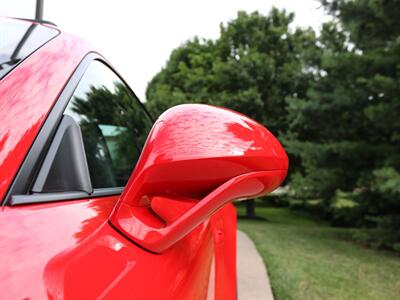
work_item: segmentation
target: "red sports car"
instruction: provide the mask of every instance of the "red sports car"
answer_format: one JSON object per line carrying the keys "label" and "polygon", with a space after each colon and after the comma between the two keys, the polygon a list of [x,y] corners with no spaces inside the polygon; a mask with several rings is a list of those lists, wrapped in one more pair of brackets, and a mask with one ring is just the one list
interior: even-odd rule
{"label": "red sports car", "polygon": [[168,110],[154,121],[127,84],[104,58],[82,40],[62,32],[56,26],[15,19],[0,19],[0,200],[0,283],[0,299],[236,299],[236,211],[231,201],[264,195],[280,185],[287,173],[288,159],[280,143],[267,129],[245,116],[229,110],[205,105],[181,105]]}

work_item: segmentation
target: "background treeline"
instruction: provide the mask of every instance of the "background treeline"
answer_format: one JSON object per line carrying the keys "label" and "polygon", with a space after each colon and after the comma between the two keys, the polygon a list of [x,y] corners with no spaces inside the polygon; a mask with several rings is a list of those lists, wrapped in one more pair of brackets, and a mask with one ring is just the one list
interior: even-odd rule
{"label": "background treeline", "polygon": [[173,51],[165,67],[149,83],[146,94],[148,107],[156,115],[177,104],[198,102],[228,107],[248,115],[263,124],[281,140],[290,155],[291,169],[286,184],[286,194],[266,199],[280,205],[287,205],[310,210],[330,220],[336,226],[361,227],[354,237],[372,246],[400,251],[400,0],[333,0],[320,3],[332,17],[330,22],[323,24],[319,34],[310,28],[290,28],[294,14],[274,9],[266,16],[257,12],[251,13],[239,12],[236,19],[220,26],[220,37],[216,40],[192,39]]}

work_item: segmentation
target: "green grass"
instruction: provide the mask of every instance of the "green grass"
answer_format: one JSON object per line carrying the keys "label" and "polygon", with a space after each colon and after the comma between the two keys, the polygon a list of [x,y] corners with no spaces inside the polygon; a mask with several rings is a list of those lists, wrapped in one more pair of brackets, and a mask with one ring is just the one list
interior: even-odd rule
{"label": "green grass", "polygon": [[[350,230],[330,227],[326,223],[311,217],[304,213],[291,211],[285,208],[256,207],[256,215],[267,220],[251,220],[239,219],[239,228],[247,233],[255,243],[267,266],[274,294],[277,300],[287,299],[306,300],[317,299],[400,299],[400,257],[387,252],[368,249],[349,241]],[[238,206],[238,216],[244,215],[244,207]]]}

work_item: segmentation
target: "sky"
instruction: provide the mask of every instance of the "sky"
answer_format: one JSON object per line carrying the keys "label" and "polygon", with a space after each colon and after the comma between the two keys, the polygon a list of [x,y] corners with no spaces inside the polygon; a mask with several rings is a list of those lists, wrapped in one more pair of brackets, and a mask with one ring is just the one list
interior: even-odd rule
{"label": "sky", "polygon": [[[294,26],[306,27],[311,26],[317,31],[328,18],[320,7],[319,1],[313,0],[203,0],[199,1],[189,0],[129,0],[114,0],[110,1],[100,0],[44,0],[44,19],[56,23],[60,29],[83,38],[91,43],[115,68],[129,84],[141,100],[145,102],[145,91],[148,83],[156,73],[160,71],[165,64],[172,50],[195,36],[214,39],[219,37],[219,25],[235,18],[239,10],[250,12],[257,11],[267,14],[273,6],[295,13]],[[36,0],[14,0],[12,1],[2,1],[0,8],[0,16],[7,16],[27,18],[34,18]]]}

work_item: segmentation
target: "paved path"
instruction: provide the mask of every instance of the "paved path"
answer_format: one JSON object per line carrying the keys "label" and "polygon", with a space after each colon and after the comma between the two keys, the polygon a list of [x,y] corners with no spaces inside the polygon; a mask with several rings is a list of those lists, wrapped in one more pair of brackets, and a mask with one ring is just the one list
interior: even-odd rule
{"label": "paved path", "polygon": [[237,300],[272,300],[274,299],[266,269],[260,255],[256,249],[254,244],[244,232],[238,230],[237,235],[237,257],[238,295]]}

